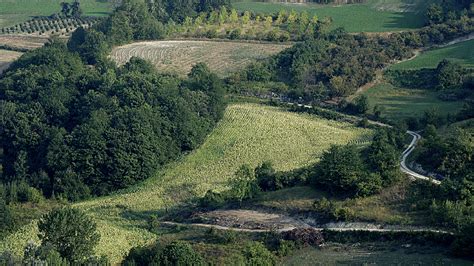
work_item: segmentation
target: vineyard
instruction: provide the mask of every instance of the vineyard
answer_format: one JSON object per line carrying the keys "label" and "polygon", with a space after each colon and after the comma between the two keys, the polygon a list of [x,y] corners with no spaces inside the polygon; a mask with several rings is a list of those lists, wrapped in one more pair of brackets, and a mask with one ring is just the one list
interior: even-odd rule
{"label": "vineyard", "polygon": [[225,76],[232,72],[243,68],[252,61],[262,59],[277,53],[290,46],[287,45],[255,43],[231,42],[205,41],[156,41],[152,42],[144,42],[134,43],[113,49],[111,57],[120,65],[127,63],[131,57],[139,57],[150,61],[157,67],[159,71],[168,72],[173,72],[184,75],[188,73],[195,64],[202,62],[206,63],[210,68],[214,72],[221,76]]}
{"label": "vineyard", "polygon": [[87,28],[91,26],[99,20],[99,18],[90,17],[78,18],[71,18],[56,16],[42,17],[37,17],[13,26],[1,28],[0,30],[0,34],[27,34],[42,35],[46,35],[46,36],[55,34],[60,35],[66,35],[73,32],[77,28],[81,26]]}
{"label": "vineyard", "polygon": [[[222,190],[238,168],[243,164],[249,164],[253,167],[266,160],[272,161],[277,170],[289,170],[308,165],[317,161],[321,154],[333,144],[344,144],[368,139],[371,134],[370,130],[355,127],[351,124],[327,120],[313,116],[287,112],[277,108],[251,104],[235,104],[228,107],[223,119],[201,147],[177,162],[169,165],[155,176],[141,184],[122,193],[77,204],[96,218],[102,237],[96,253],[107,254],[113,263],[118,262],[131,247],[148,243],[157,237],[144,229],[148,215],[171,209],[191,198],[202,195],[209,189]],[[30,225],[18,233],[10,236],[0,245],[0,252],[10,247],[20,253],[25,243],[31,238],[35,238],[34,225]]]}

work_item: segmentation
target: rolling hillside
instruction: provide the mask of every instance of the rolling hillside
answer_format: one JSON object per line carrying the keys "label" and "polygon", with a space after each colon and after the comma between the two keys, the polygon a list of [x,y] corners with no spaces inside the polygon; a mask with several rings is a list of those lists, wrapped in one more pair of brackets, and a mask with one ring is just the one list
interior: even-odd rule
{"label": "rolling hillside", "polygon": [[[147,218],[153,214],[160,214],[196,196],[201,196],[209,189],[223,189],[236,170],[243,164],[254,166],[266,160],[272,161],[278,170],[289,170],[301,167],[317,161],[319,157],[331,144],[358,143],[372,133],[369,130],[358,128],[346,123],[331,121],[311,116],[287,112],[277,108],[251,104],[233,104],[228,107],[224,118],[200,148],[175,163],[169,165],[155,176],[140,185],[118,194],[76,204],[76,206],[85,210],[97,220],[102,238],[97,250],[97,254],[107,254],[113,263],[118,263],[131,247],[152,241],[157,237],[145,229]],[[8,237],[0,245],[0,251],[11,249],[21,253],[28,239],[36,239],[36,229],[33,223],[14,234]]]}

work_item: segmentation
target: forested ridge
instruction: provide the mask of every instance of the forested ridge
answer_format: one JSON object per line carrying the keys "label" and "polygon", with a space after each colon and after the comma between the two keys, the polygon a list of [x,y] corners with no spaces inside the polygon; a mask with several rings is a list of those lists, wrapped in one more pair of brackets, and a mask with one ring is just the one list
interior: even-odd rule
{"label": "forested ridge", "polygon": [[91,195],[102,195],[131,185],[150,176],[161,165],[177,157],[180,153],[196,148],[220,118],[224,109],[222,86],[218,79],[203,66],[196,67],[186,81],[176,77],[157,74],[154,68],[143,60],[135,59],[119,69],[111,63],[92,68],[85,65],[77,55],[68,51],[66,46],[58,41],[54,41],[41,49],[31,52],[16,61],[0,81],[1,119],[1,136],[3,152],[3,169],[2,178],[4,183],[26,180],[49,196],[56,195],[75,200]]}

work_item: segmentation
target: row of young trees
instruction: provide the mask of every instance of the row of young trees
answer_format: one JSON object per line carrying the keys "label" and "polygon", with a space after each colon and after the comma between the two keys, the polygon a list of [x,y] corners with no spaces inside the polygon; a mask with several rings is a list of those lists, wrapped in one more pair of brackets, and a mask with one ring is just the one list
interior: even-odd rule
{"label": "row of young trees", "polygon": [[179,36],[217,38],[215,37],[234,39],[252,39],[274,41],[303,40],[308,35],[313,35],[315,31],[321,28],[328,27],[330,23],[330,19],[326,18],[320,19],[316,16],[311,17],[307,12],[303,12],[299,13],[293,10],[289,12],[282,10],[277,14],[259,14],[246,11],[240,14],[234,9],[228,10],[224,5],[221,9],[212,11],[209,13],[201,13],[196,17],[186,17],[183,23],[179,24],[168,24],[169,34]]}

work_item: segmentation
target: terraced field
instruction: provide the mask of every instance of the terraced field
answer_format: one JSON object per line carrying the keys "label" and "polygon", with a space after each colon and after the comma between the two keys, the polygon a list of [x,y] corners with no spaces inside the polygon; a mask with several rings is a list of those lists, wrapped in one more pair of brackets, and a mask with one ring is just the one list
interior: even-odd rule
{"label": "terraced field", "polygon": [[[196,196],[201,196],[209,189],[222,190],[240,166],[247,163],[255,166],[266,160],[272,161],[277,170],[290,170],[316,162],[324,150],[328,149],[331,144],[343,144],[367,139],[372,131],[355,127],[351,124],[326,120],[308,115],[287,112],[278,108],[245,103],[229,105],[223,119],[200,148],[175,163],[169,165],[142,184],[114,195],[76,204],[76,206],[84,209],[97,220],[102,237],[97,250],[97,254],[107,254],[113,263],[118,263],[131,247],[144,244],[154,240],[157,236],[146,230],[146,220],[152,214],[161,214]],[[30,224],[17,233],[8,237],[0,245],[0,252],[6,249],[12,249],[21,254],[24,245],[30,239],[36,239],[36,224]]]}
{"label": "terraced field", "polygon": [[160,71],[167,72],[174,72],[185,76],[195,64],[202,62],[206,63],[210,68],[214,72],[221,76],[227,76],[232,72],[243,68],[252,61],[262,59],[277,53],[289,47],[289,45],[256,43],[234,42],[204,41],[154,41],[150,42],[139,42],[115,48],[112,52],[111,57],[119,64],[124,64],[129,61],[131,57],[139,57],[151,61]]}

